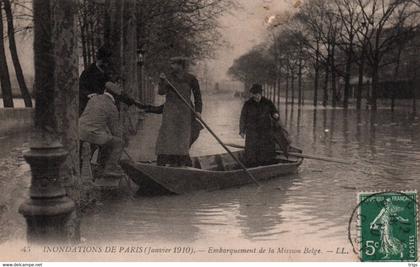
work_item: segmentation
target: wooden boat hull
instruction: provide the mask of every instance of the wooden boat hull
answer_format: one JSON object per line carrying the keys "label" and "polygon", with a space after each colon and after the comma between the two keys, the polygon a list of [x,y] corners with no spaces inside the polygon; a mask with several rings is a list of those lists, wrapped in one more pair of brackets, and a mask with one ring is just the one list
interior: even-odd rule
{"label": "wooden boat hull", "polygon": [[[194,166],[202,168],[189,168],[163,167],[148,163],[122,161],[121,166],[127,174],[140,188],[140,193],[150,195],[170,193],[181,194],[202,190],[211,191],[253,183],[250,177],[241,169],[232,169],[234,164],[225,153],[221,155],[217,155],[193,158]],[[303,160],[299,158],[289,160],[281,159],[279,163],[272,165],[249,168],[248,170],[257,180],[262,181],[278,177],[295,172]],[[198,166],[209,162],[213,163],[206,166]]]}

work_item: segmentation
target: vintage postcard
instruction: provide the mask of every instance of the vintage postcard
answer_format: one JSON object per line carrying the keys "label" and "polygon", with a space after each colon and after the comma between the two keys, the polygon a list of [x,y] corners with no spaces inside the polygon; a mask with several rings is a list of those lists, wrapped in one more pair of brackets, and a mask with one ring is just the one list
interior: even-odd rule
{"label": "vintage postcard", "polygon": [[1,0],[0,8],[0,129],[0,262],[105,261],[144,262],[148,261],[345,262],[404,262],[409,265],[418,260],[418,202],[420,163],[420,120],[418,115],[420,51],[420,2],[412,0],[20,0]]}

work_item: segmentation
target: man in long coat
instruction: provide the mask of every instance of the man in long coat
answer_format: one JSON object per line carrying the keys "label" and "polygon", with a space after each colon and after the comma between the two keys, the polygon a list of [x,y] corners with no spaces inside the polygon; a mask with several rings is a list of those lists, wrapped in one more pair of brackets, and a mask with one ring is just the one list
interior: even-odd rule
{"label": "man in long coat", "polygon": [[245,163],[250,167],[273,164],[275,161],[276,153],[275,142],[273,134],[273,124],[272,120],[278,120],[279,116],[278,112],[272,101],[262,96],[262,86],[259,84],[255,84],[250,88],[251,98],[244,103],[241,113],[240,120],[240,134],[245,140]]}
{"label": "man in long coat", "polygon": [[190,165],[189,150],[191,142],[191,132],[194,116],[190,110],[180,98],[176,94],[167,81],[174,85],[179,93],[189,102],[192,93],[194,96],[194,104],[196,115],[201,117],[202,107],[202,102],[200,89],[198,81],[194,75],[187,73],[185,69],[187,59],[182,57],[175,57],[170,60],[171,71],[167,78],[162,72],[158,93],[161,95],[166,95],[166,101],[164,105],[162,123],[160,128],[156,146],[157,161],[158,165],[183,166]]}

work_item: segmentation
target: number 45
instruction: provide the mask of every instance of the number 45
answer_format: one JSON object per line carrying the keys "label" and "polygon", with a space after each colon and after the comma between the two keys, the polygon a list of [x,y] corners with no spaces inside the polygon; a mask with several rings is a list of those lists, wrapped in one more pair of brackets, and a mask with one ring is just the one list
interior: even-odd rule
{"label": "number 45", "polygon": [[365,251],[366,255],[371,256],[375,254],[376,250],[376,247],[377,249],[379,245],[378,242],[374,242],[373,240],[368,240],[370,241],[366,241],[366,249]]}

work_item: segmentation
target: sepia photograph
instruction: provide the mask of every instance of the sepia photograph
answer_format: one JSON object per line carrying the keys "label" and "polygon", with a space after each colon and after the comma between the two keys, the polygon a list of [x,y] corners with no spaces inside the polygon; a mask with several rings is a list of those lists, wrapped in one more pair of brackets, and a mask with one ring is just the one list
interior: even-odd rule
{"label": "sepia photograph", "polygon": [[420,0],[0,0],[0,262],[16,263],[6,266],[17,267],[19,262],[327,262],[402,262],[414,267],[418,259],[418,199],[420,164],[420,121],[416,106],[420,95]]}

